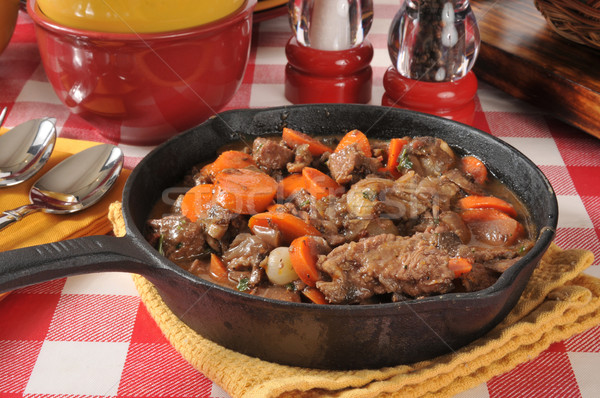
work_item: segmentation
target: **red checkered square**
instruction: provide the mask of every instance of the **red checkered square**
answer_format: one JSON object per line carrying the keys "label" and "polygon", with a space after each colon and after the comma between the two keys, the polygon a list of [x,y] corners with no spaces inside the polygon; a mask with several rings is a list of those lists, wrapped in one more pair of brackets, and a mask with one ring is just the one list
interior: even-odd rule
{"label": "red checkered square", "polygon": [[553,121],[551,125],[552,135],[556,142],[558,148],[565,162],[569,166],[593,166],[600,167],[600,141],[599,139],[559,122]]}
{"label": "red checkered square", "polygon": [[539,168],[544,174],[548,179],[557,195],[577,195],[577,191],[574,185],[570,175],[566,166],[540,165]]}
{"label": "red checkered square", "polygon": [[600,229],[600,211],[594,210],[595,209],[600,209],[600,196],[583,196],[581,199],[587,211],[592,223],[596,229]]}
{"label": "red checkered square", "polygon": [[74,294],[63,294],[56,307],[56,311],[49,328],[46,340],[53,341],[77,341],[100,342],[128,342],[131,336],[135,320],[134,316],[139,304],[139,297],[116,295]]}
{"label": "red checkered square", "polygon": [[[2,91],[4,91],[5,87],[9,88],[16,83],[22,86],[26,80],[30,78],[34,72],[39,66],[39,54],[36,44],[33,43],[29,44],[22,44],[16,45],[10,44],[2,54],[2,62],[0,62],[0,76],[11,76],[10,82],[6,79],[2,79]],[[10,91],[3,94],[11,94],[9,98],[16,98],[14,91]]]}
{"label": "red checkered square", "polygon": [[131,343],[118,392],[118,397],[209,397],[212,389],[212,382],[201,373],[196,370],[188,363],[169,344],[149,344]]}
{"label": "red checkered square", "polygon": [[565,346],[564,341],[559,341],[561,342],[552,343],[546,350],[546,352],[553,352],[562,353],[567,352],[567,350]]}
{"label": "red checkered square", "polygon": [[[371,43],[374,48],[374,49],[383,48],[387,48],[388,35],[386,34],[371,33],[367,36],[367,40]],[[386,63],[389,62],[389,66],[391,66],[391,59],[388,57],[384,57]],[[377,62],[377,60],[374,61]]]}
{"label": "red checkered square", "polygon": [[30,294],[60,294],[66,282],[66,278],[59,279],[38,284],[23,288],[16,291],[15,294],[27,293]]}
{"label": "red checkered square", "polygon": [[259,31],[257,35],[253,36],[257,39],[252,47],[277,47],[280,49],[286,45],[292,35],[292,31],[282,32],[276,32],[272,31],[266,32],[261,32]]}
{"label": "red checkered square", "polygon": [[11,39],[11,43],[36,43],[34,31],[34,26],[32,20],[27,13],[23,11],[24,12],[20,12],[17,21],[17,26],[14,31]]}
{"label": "red checkered square", "polygon": [[[242,85],[250,85],[253,83],[254,75],[256,67],[255,62],[255,52],[254,55],[251,55],[242,80]],[[237,91],[235,96],[234,97],[234,101],[237,96]]]}
{"label": "red checkered square", "polygon": [[[13,80],[9,81],[3,81],[2,88],[0,91],[0,104],[1,108],[8,107],[9,115],[13,106],[14,108],[13,102],[20,92],[25,82],[24,80]],[[6,67],[9,65],[6,63],[0,63],[0,75],[7,75]]]}
{"label": "red checkered square", "polygon": [[232,109],[241,109],[248,108],[249,106],[251,94],[252,86],[251,84],[241,84],[241,85],[237,92],[235,97],[222,109],[218,112],[220,112]]}
{"label": "red checkered square", "polygon": [[[69,114],[60,132],[60,136],[64,138],[73,138],[92,141],[104,142],[116,144],[117,140],[110,140],[101,135],[98,129],[90,124],[78,115],[73,114]],[[120,134],[117,131],[116,134]]]}
{"label": "red checkered square", "polygon": [[596,260],[600,259],[600,239],[595,230],[591,228],[557,228],[555,243],[560,247],[564,249],[583,248],[592,252]]}
{"label": "red checkered square", "polygon": [[42,342],[34,341],[0,341],[0,398],[6,398],[18,396],[22,396],[35,364],[36,359],[42,346]]}
{"label": "red checkered square", "polygon": [[[61,124],[66,120],[70,113],[59,103],[45,102],[36,102],[34,107],[32,106],[32,101],[28,100],[21,102],[16,102],[7,116],[5,124],[8,126],[15,126],[29,120],[49,116],[55,117],[57,120],[56,125],[59,132]],[[37,83],[39,88],[40,83]]]}
{"label": "red checkered square", "polygon": [[60,298],[60,294],[37,294],[14,292],[0,302],[0,340],[18,340],[41,341],[45,338],[54,313],[55,308]]}
{"label": "red checkered square", "polygon": [[488,133],[489,135],[490,131],[490,127],[487,121],[487,115],[481,109],[481,103],[478,97],[476,103],[477,104],[475,113],[474,114],[474,119],[472,125],[473,127]]}
{"label": "red checkered square", "polygon": [[564,344],[566,348],[569,352],[587,352],[600,353],[600,325],[589,330],[584,332],[565,340]]}
{"label": "red checkered square", "polygon": [[[569,172],[576,188],[580,196],[600,196],[600,166],[567,166]],[[600,150],[598,154],[600,158]]]}
{"label": "red checkered square", "polygon": [[500,137],[531,137],[533,138],[548,137],[548,127],[545,120],[541,115],[537,116],[529,114],[502,112],[490,112],[486,114],[487,122],[489,126],[491,134]]}
{"label": "red checkered square", "polygon": [[569,359],[567,354],[563,352],[555,352],[545,351],[536,358],[520,365],[511,371],[490,380],[487,384],[491,398],[532,397],[571,397],[580,396],[576,378],[571,368]]}
{"label": "red checkered square", "polygon": [[257,67],[254,76],[254,84],[282,84],[285,80],[285,67],[282,65],[262,65],[259,67]]}
{"label": "red checkered square", "polygon": [[156,343],[167,344],[167,341],[162,332],[159,328],[156,323],[151,317],[143,303],[140,302],[131,339],[131,343]]}

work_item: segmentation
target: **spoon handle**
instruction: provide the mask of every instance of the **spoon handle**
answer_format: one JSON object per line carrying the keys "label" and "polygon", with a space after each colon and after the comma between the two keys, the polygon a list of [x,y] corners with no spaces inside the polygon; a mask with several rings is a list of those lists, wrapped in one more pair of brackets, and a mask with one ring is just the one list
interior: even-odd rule
{"label": "spoon handle", "polygon": [[13,223],[20,220],[24,217],[33,212],[40,210],[39,206],[32,204],[21,206],[15,209],[11,210],[7,210],[0,214],[0,230],[1,230]]}

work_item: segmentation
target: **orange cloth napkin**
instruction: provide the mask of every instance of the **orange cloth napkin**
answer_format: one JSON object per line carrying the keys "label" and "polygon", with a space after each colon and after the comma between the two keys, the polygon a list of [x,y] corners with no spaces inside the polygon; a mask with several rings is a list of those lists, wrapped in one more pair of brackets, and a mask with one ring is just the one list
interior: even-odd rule
{"label": "orange cloth napkin", "polygon": [[[29,215],[0,231],[0,251],[4,251],[90,235],[108,234],[112,229],[111,224],[107,217],[108,209],[110,203],[121,199],[122,191],[130,170],[123,169],[119,179],[105,197],[88,209],[76,213],[65,215],[52,215],[39,211]],[[29,203],[29,191],[34,182],[58,163],[71,155],[98,144],[94,142],[84,141],[62,138],[58,138],[53,153],[45,166],[34,176],[28,180],[16,186],[0,188],[0,211],[10,210]],[[2,129],[0,134],[6,130]],[[4,296],[0,294],[0,299]]]}

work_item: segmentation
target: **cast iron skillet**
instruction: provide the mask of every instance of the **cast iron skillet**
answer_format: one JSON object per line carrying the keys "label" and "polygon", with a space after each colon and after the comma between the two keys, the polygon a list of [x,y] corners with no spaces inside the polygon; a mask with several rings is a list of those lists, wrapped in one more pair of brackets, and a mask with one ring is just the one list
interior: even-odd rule
{"label": "cast iron skillet", "polygon": [[[225,112],[163,144],[142,160],[129,177],[123,193],[123,210],[127,232],[127,237],[98,236],[82,238],[0,253],[0,292],[70,275],[106,271],[122,271],[141,274],[154,284],[164,301],[179,318],[204,337],[233,350],[266,360],[291,365],[330,369],[376,368],[411,363],[454,351],[480,337],[501,321],[516,303],[533,270],[553,239],[558,215],[556,198],[550,183],[533,163],[515,149],[490,135],[467,126],[436,117],[398,109],[377,106],[337,104],[333,105],[305,105],[256,110],[237,110]],[[314,135],[341,134],[352,129],[359,129],[371,137],[386,138],[420,135],[433,135],[445,140],[461,154],[469,153],[484,159],[490,171],[516,193],[529,209],[540,234],[536,244],[520,261],[502,275],[495,285],[483,291],[465,294],[452,293],[408,302],[358,306],[335,306],[282,302],[249,295],[218,286],[190,274],[163,257],[145,241],[143,234],[144,226],[151,209],[165,191],[179,181],[193,165],[212,158],[219,147],[248,135],[280,134],[284,125]]]}

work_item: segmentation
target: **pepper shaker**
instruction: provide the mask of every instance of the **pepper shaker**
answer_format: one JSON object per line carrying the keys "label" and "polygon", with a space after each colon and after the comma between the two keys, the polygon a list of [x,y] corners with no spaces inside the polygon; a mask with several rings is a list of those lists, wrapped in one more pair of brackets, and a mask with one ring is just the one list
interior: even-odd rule
{"label": "pepper shaker", "polygon": [[373,47],[366,39],[373,17],[373,7],[372,0],[290,0],[288,4],[289,19],[293,34],[286,46],[286,56],[288,61],[285,71],[285,97],[293,103],[367,103],[371,100],[372,78],[372,70],[370,65],[373,55]]}
{"label": "pepper shaker", "polygon": [[388,39],[388,50],[393,65],[385,72],[383,83],[385,91],[382,100],[382,105],[406,108],[436,115],[468,124],[473,122],[475,103],[474,99],[477,89],[477,79],[471,70],[479,53],[480,37],[476,19],[468,0],[403,0],[400,7],[391,24]]}

